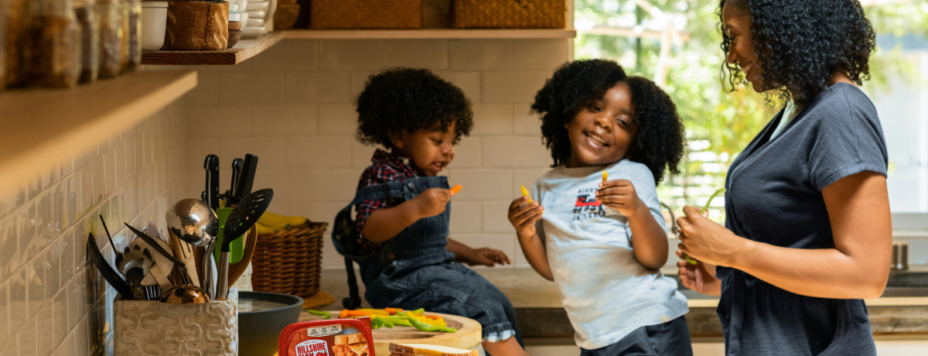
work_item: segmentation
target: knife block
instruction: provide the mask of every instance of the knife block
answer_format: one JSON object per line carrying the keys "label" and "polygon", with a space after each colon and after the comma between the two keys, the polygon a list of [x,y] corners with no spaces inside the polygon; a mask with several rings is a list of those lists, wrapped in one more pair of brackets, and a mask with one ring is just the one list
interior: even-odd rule
{"label": "knife block", "polygon": [[213,301],[209,303],[180,305],[163,303],[159,301],[146,301],[122,300],[118,295],[114,302],[114,355],[162,355],[167,356],[193,354],[228,356],[237,356],[239,347],[238,314],[238,291],[231,288],[228,298],[223,301]]}

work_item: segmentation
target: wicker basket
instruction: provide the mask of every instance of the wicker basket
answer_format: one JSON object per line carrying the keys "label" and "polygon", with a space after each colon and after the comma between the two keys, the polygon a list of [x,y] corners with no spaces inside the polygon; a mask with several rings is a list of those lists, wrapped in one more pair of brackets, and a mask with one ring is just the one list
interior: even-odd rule
{"label": "wicker basket", "polygon": [[363,29],[379,28],[383,29],[392,28],[421,28],[422,0],[311,0],[310,19],[309,27],[313,29]]}
{"label": "wicker basket", "polygon": [[308,227],[298,228],[287,231],[282,231],[272,234],[259,234],[252,262],[253,266],[252,283],[254,290],[289,294],[307,298],[311,297],[319,291],[321,275],[322,247],[327,223],[321,222],[311,222]]}
{"label": "wicker basket", "polygon": [[451,13],[451,27],[456,28],[565,28],[566,18],[566,0],[452,0]]}

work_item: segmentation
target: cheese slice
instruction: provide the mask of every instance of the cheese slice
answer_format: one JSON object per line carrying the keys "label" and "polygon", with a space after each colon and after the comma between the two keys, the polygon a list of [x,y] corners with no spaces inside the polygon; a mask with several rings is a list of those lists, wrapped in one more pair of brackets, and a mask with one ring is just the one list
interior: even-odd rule
{"label": "cheese slice", "polygon": [[358,343],[345,345],[336,345],[332,348],[336,356],[370,356],[369,348],[369,344],[367,342]]}
{"label": "cheese slice", "polygon": [[335,345],[345,345],[361,343],[366,343],[367,341],[363,334],[359,333],[354,333],[352,334],[336,335],[334,339]]}
{"label": "cheese slice", "polygon": [[396,344],[390,343],[389,348],[392,354],[402,356],[477,356],[478,352],[475,350],[465,350],[443,346],[436,345],[416,344]]}

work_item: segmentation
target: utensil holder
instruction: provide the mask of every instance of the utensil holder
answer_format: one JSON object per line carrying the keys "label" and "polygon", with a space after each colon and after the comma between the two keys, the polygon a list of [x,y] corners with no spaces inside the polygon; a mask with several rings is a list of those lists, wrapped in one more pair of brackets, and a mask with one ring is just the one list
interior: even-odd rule
{"label": "utensil holder", "polygon": [[178,355],[195,354],[229,356],[237,356],[239,347],[238,318],[238,291],[232,288],[226,300],[200,304],[177,305],[151,301],[122,300],[118,296],[114,303],[114,355]]}

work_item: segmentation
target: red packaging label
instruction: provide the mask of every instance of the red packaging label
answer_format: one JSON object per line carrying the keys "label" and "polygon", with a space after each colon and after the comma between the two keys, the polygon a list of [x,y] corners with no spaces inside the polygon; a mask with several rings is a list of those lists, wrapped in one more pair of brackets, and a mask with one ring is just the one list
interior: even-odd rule
{"label": "red packaging label", "polygon": [[279,350],[279,356],[374,356],[373,345],[369,318],[361,318],[357,319],[341,319],[306,322],[293,324],[284,329],[279,338],[278,346]]}

